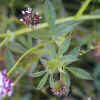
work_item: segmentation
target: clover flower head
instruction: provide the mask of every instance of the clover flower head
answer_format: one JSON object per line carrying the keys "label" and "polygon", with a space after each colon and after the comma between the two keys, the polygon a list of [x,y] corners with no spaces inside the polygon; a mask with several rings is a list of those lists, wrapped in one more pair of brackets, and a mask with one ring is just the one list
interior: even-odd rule
{"label": "clover flower head", "polygon": [[54,92],[54,95],[56,95],[60,97],[60,96],[64,96],[66,92],[64,91],[66,91],[66,87],[64,86],[58,89]]}
{"label": "clover flower head", "polygon": [[8,79],[7,76],[7,71],[5,70],[1,71],[0,72],[0,100],[2,98],[7,94],[9,96],[13,95],[12,94],[12,86],[14,85],[12,81],[13,80]]}
{"label": "clover flower head", "polygon": [[67,88],[63,81],[56,81],[54,87],[53,86],[52,91],[54,94],[55,95],[59,97],[66,96],[64,95],[68,95],[69,91],[69,88]]}
{"label": "clover flower head", "polygon": [[30,27],[35,26],[38,24],[39,24],[41,17],[42,16],[39,16],[38,12],[34,12],[33,14],[33,9],[31,8],[26,9],[28,10],[22,11],[23,17],[19,20],[21,21],[25,24],[29,25]]}

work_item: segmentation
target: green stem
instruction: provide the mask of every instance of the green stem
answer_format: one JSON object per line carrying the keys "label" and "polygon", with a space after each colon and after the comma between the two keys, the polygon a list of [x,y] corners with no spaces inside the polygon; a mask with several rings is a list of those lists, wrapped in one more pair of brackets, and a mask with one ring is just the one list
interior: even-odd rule
{"label": "green stem", "polygon": [[62,82],[62,76],[63,78],[62,73],[62,72],[60,72],[60,79]]}
{"label": "green stem", "polygon": [[6,74],[9,76],[17,66],[24,57],[33,51],[39,48],[52,43],[60,39],[55,39],[57,40],[51,40],[47,42],[45,42],[35,46],[36,47],[31,48],[24,53],[17,61],[13,67],[12,65],[12,67],[8,73]]}
{"label": "green stem", "polygon": [[8,42],[9,38],[7,36],[0,44],[0,50],[4,44]]}
{"label": "green stem", "polygon": [[77,17],[82,15],[88,6],[91,1],[92,0],[85,0],[85,2],[84,2],[79,10],[76,15]]}
{"label": "green stem", "polygon": [[84,55],[84,54],[88,53],[92,50],[99,48],[100,48],[100,46],[95,46],[97,47],[92,47],[89,49],[85,51],[86,50],[83,50],[81,51],[80,56]]}
{"label": "green stem", "polygon": [[[68,21],[81,20],[87,20],[100,19],[100,15],[85,15],[83,16],[78,16],[80,17],[73,16],[65,18],[63,18],[56,20],[56,24],[60,24],[65,22]],[[24,28],[22,29],[21,29],[12,33],[16,34],[14,35],[17,36],[24,34],[27,34],[33,30],[30,28]],[[34,27],[34,31],[35,30],[43,29],[48,27],[48,24],[46,23],[42,23],[44,24],[41,24],[36,27]],[[0,36],[0,38],[9,37],[10,36],[9,32],[8,34],[4,33],[1,33]]]}
{"label": "green stem", "polygon": [[4,33],[0,33],[0,38],[3,38],[11,36],[9,35],[11,34]]}

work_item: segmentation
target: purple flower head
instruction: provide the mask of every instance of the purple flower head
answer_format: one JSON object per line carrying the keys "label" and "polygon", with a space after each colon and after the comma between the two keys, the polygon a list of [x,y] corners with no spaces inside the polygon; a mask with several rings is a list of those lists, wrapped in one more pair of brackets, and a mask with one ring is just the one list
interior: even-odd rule
{"label": "purple flower head", "polygon": [[62,87],[58,89],[54,92],[54,95],[56,95],[60,97],[61,96],[65,95],[66,91],[65,93],[66,89],[66,87]]}
{"label": "purple flower head", "polygon": [[63,81],[56,81],[53,89],[52,88],[52,92],[55,93],[53,94],[59,97],[63,96],[68,95],[69,91],[69,87],[68,89],[67,87],[64,83]]}
{"label": "purple flower head", "polygon": [[41,18],[38,13],[38,12],[33,13],[33,9],[31,8],[26,9],[28,10],[22,11],[23,16],[24,17],[19,20],[21,21],[25,24],[29,25],[30,27],[35,26],[38,24],[39,24]]}
{"label": "purple flower head", "polygon": [[12,94],[12,86],[14,85],[12,81],[11,80],[7,78],[7,71],[5,70],[1,71],[0,72],[0,100],[2,98],[7,94],[9,96],[13,95]]}

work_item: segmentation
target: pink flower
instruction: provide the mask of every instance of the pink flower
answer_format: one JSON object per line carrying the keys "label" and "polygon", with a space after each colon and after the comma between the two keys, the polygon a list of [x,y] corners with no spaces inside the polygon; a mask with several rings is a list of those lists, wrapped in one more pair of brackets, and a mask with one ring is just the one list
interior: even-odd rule
{"label": "pink flower", "polygon": [[12,86],[14,85],[12,81],[11,80],[7,78],[7,74],[6,70],[2,70],[4,71],[0,71],[0,99],[4,97],[6,94],[9,96],[13,95],[12,94]]}
{"label": "pink flower", "polygon": [[55,91],[54,94],[55,95],[60,96],[58,97],[65,95],[66,91],[65,93],[66,89],[66,87],[61,87],[61,88]]}
{"label": "pink flower", "polygon": [[69,91],[69,87],[66,86],[64,82],[65,81],[58,80],[60,81],[56,81],[53,88],[52,87],[52,91],[54,94],[55,95],[59,97],[61,97],[67,95],[68,95]]}
{"label": "pink flower", "polygon": [[36,25],[39,24],[41,18],[38,13],[38,12],[33,13],[33,9],[32,8],[28,8],[26,11],[22,11],[23,16],[24,17],[19,20],[21,21],[25,24],[29,25],[31,27]]}

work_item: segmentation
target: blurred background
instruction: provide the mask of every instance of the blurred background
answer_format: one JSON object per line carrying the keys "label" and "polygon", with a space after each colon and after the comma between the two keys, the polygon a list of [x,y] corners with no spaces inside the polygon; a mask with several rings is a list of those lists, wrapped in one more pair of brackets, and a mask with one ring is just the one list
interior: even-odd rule
{"label": "blurred background", "polygon": [[[81,80],[72,76],[71,81],[71,86],[69,96],[60,98],[56,96],[54,96],[50,89],[47,87],[41,90],[37,90],[34,88],[37,84],[39,81],[39,77],[38,79],[34,79],[30,77],[29,77],[25,74],[23,78],[19,81],[16,87],[15,87],[13,95],[11,97],[4,99],[7,100],[62,100],[100,100],[100,49],[99,47],[81,56],[79,62],[73,63],[73,65],[77,66],[86,70],[94,77],[94,80],[92,81]],[[19,21],[22,16],[22,10],[24,10],[29,7],[33,8],[34,10],[39,12],[42,17],[43,17],[41,23],[45,22],[44,13],[44,1],[46,0],[0,0],[0,34],[5,33],[10,30],[12,32],[27,26],[23,24],[23,23]],[[85,21],[83,22],[74,29],[72,33],[72,42],[71,47],[73,47],[77,45],[82,44],[82,48],[83,50],[87,50],[91,48],[93,46],[100,46],[100,20],[88,20],[90,21]],[[28,46],[21,47],[22,43],[21,38],[25,36],[20,36],[14,40],[16,41],[18,48],[19,46],[20,48],[20,52],[16,52],[18,51],[12,49],[15,44],[14,43],[12,47],[9,47],[12,45],[6,45],[2,48],[0,48],[0,69],[4,69],[5,68],[10,69],[10,67],[15,63],[14,59],[16,60],[27,47]],[[83,0],[51,0],[54,6],[56,13],[56,17],[57,19],[61,18],[75,15],[78,10],[83,2],[85,1]],[[92,0],[85,12],[85,14],[92,14],[90,15],[96,14],[100,14],[100,0]],[[15,77],[12,73],[12,79]],[[0,37],[0,41],[4,40]],[[24,69],[20,69],[21,72]],[[35,41],[33,44],[37,41],[33,40]],[[25,39],[27,40],[26,36]],[[18,44],[19,42],[21,45]],[[15,72],[18,74],[20,73]]]}

